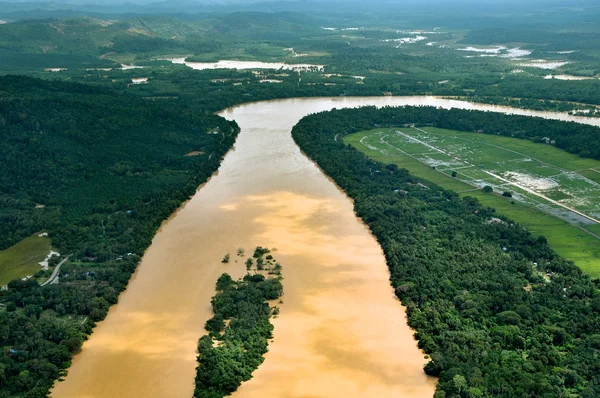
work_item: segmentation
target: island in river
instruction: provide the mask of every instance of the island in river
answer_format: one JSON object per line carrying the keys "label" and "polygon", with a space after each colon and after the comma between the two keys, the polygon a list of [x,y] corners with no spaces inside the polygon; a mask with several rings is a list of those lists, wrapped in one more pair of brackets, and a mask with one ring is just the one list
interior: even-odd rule
{"label": "island in river", "polygon": [[[198,344],[198,363],[194,398],[217,398],[229,395],[237,389],[241,383],[250,379],[254,370],[264,361],[263,355],[267,352],[269,340],[273,338],[273,326],[270,322],[270,317],[279,315],[279,307],[270,304],[282,296],[283,290],[281,271],[282,267],[273,257],[270,250],[259,246],[255,249],[253,257],[246,260],[245,265],[248,272],[243,278],[235,281],[226,273],[220,276],[216,284],[217,293],[211,300],[214,316],[206,322],[205,328],[210,333],[201,337]],[[238,251],[238,257],[243,257],[243,249]]]}

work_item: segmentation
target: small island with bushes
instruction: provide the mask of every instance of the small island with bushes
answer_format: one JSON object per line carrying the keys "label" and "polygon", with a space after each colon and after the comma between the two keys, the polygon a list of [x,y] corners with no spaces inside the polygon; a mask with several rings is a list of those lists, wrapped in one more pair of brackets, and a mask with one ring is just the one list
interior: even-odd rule
{"label": "small island with bushes", "polygon": [[269,301],[280,299],[283,293],[281,266],[272,256],[269,249],[257,247],[252,258],[245,262],[248,272],[242,279],[236,281],[227,273],[221,274],[216,284],[216,295],[211,299],[214,315],[205,325],[208,334],[200,338],[198,345],[198,363],[194,398],[220,398],[228,395],[237,390],[241,383],[250,379],[252,374],[264,360],[263,355],[268,351],[268,340],[272,338],[273,326],[269,319],[279,313],[279,307],[269,305]]}

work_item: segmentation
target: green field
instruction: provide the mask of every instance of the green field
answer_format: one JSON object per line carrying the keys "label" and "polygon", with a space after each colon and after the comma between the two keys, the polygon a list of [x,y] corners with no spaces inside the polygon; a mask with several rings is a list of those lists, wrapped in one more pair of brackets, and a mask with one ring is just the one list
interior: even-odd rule
{"label": "green field", "polygon": [[0,251],[0,286],[5,285],[12,280],[25,277],[34,274],[41,269],[39,262],[43,261],[48,255],[51,249],[50,239],[46,237],[31,236],[27,238],[7,249]]}
{"label": "green field", "polygon": [[[600,277],[600,241],[591,234],[600,235],[600,225],[592,220],[600,217],[600,202],[596,199],[600,193],[600,184],[592,178],[600,174],[600,161],[586,159],[567,153],[549,145],[506,137],[453,131],[428,127],[424,128],[381,129],[356,133],[345,137],[345,141],[374,159],[386,163],[393,163],[408,170],[414,175],[466,196],[472,196],[528,228],[533,234],[545,236],[554,250],[562,256],[573,261],[588,274],[594,277]],[[487,193],[479,188],[487,185],[492,186],[495,192]],[[501,192],[511,192],[512,198],[502,197]],[[451,176],[454,170],[458,174],[455,178]],[[565,207],[578,211],[580,216]]]}

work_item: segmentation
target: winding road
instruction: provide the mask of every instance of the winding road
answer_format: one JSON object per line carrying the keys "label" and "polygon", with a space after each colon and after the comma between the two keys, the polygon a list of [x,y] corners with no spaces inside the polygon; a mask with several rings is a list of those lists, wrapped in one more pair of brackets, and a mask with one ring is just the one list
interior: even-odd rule
{"label": "winding road", "polygon": [[44,282],[39,286],[45,286],[53,283],[57,278],[60,271],[61,266],[69,259],[70,255],[66,257],[63,260],[58,263],[50,277]]}

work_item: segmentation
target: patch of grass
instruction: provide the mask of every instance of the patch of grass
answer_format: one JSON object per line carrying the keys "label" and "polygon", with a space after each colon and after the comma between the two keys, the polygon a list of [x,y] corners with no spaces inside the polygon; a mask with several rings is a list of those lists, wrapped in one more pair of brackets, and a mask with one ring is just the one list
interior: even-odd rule
{"label": "patch of grass", "polygon": [[[353,146],[374,160],[384,163],[392,163],[408,170],[415,176],[434,183],[446,189],[457,192],[462,196],[471,196],[477,198],[482,204],[496,209],[498,213],[503,214],[527,228],[534,234],[540,236],[545,236],[553,250],[563,257],[573,261],[585,272],[593,277],[600,277],[600,241],[591,235],[561,219],[543,212],[531,205],[515,201],[510,198],[501,197],[501,192],[487,193],[449,175],[453,168],[446,168],[443,173],[438,168],[434,169],[409,155],[398,151],[392,151],[390,147],[378,147],[373,144],[374,139],[366,142],[369,146],[364,145],[360,141],[363,137],[383,133],[386,129],[379,129],[366,132],[360,132],[346,136],[344,142]],[[600,236],[600,224],[584,227],[590,231]],[[577,157],[548,146],[543,150],[558,151],[562,153],[561,158]],[[568,159],[569,166],[580,165],[585,162],[598,162],[584,159],[580,162]],[[471,134],[483,138],[489,137],[493,140],[500,138],[514,141],[518,140],[502,137]],[[528,144],[540,146],[526,141],[520,148],[519,152],[528,150]],[[520,147],[512,142],[514,148]],[[537,157],[532,152],[531,157]]]}
{"label": "patch of grass", "polygon": [[0,251],[0,286],[5,285],[12,280],[25,277],[33,274],[41,269],[39,262],[43,261],[51,250],[50,239],[46,237],[31,236],[27,238],[7,249]]}
{"label": "patch of grass", "polygon": [[592,232],[598,235],[600,235],[600,224],[594,224],[596,225],[591,225],[585,228]]}
{"label": "patch of grass", "polygon": [[550,190],[552,191],[547,191],[546,190],[545,195],[554,200],[559,200],[570,199],[573,197],[566,193],[559,190]]}
{"label": "patch of grass", "polygon": [[595,182],[600,183],[600,170],[582,170],[584,171],[580,171],[579,174]]}

